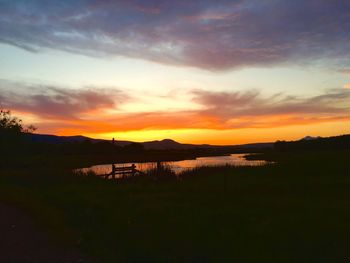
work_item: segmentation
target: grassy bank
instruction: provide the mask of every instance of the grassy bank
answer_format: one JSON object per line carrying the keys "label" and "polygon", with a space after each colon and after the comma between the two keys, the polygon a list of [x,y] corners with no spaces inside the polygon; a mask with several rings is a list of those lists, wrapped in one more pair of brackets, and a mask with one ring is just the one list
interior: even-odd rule
{"label": "grassy bank", "polygon": [[350,256],[347,251],[350,244],[350,212],[350,178],[347,173],[350,156],[350,151],[278,153],[273,159],[278,163],[264,167],[247,167],[243,168],[223,167],[202,168],[182,174],[181,180],[151,180],[144,177],[132,182],[118,183],[93,177],[74,176],[54,166],[50,169],[2,169],[0,179],[0,199],[4,202],[12,203],[22,207],[30,213],[57,238],[69,246],[73,246],[104,262],[137,262],[141,261],[164,262],[213,262],[224,261],[251,262],[349,262]]}

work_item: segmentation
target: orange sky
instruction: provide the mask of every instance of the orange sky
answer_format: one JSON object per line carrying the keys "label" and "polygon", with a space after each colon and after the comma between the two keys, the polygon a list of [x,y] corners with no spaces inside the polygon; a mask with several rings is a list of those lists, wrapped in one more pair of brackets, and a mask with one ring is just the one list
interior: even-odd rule
{"label": "orange sky", "polygon": [[238,119],[231,119],[224,124],[220,122],[217,118],[202,116],[200,114],[191,112],[171,113],[148,113],[144,114],[140,113],[128,115],[120,117],[106,116],[98,120],[65,119],[41,120],[34,116],[30,117],[24,113],[15,112],[23,117],[26,123],[33,123],[39,128],[38,133],[44,133],[62,135],[66,136],[79,134],[95,138],[139,141],[158,140],[169,138],[176,140],[183,143],[195,143],[199,144],[206,143],[219,145],[238,144],[257,142],[269,142],[279,140],[290,140],[299,139],[307,135],[320,136],[330,136],[350,133],[350,117],[326,116],[321,117],[317,116],[300,117],[291,115],[281,115],[257,116],[242,117]]}

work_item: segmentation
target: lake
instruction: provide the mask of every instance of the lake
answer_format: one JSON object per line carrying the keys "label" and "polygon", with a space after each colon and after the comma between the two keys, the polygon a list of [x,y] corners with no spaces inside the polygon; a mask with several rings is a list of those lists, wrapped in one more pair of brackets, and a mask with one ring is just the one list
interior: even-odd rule
{"label": "lake", "polygon": [[[163,165],[165,165],[175,172],[176,175],[184,171],[189,170],[203,166],[221,166],[225,165],[242,166],[259,166],[267,164],[268,162],[260,160],[247,160],[243,157],[247,154],[230,154],[232,155],[224,156],[198,157],[194,159],[178,161],[174,161],[162,162]],[[76,171],[87,172],[91,171],[99,175],[102,174],[109,174],[112,170],[112,164],[105,164],[101,165],[97,165],[89,167],[78,169]],[[145,172],[148,170],[153,169],[157,167],[157,162],[130,163],[115,163],[116,167],[130,166],[135,163],[136,169]]]}

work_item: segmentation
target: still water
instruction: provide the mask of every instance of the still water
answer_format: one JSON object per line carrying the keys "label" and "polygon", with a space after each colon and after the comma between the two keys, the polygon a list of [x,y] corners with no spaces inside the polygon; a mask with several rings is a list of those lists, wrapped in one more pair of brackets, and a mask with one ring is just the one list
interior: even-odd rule
{"label": "still water", "polygon": [[[247,154],[232,154],[228,156],[219,156],[203,157],[199,157],[195,159],[178,161],[163,162],[161,163],[165,165],[173,170],[177,174],[178,174],[184,171],[196,168],[203,166],[220,166],[224,165],[243,166],[259,166],[264,165],[268,162],[259,160],[246,160],[243,156]],[[112,168],[112,164],[105,164],[101,165],[97,165],[85,168],[78,169],[78,171],[86,172],[91,171],[97,174],[106,174],[111,172]],[[145,172],[148,170],[156,168],[157,163],[153,162],[143,162],[145,163],[115,163],[116,167],[130,166],[134,164],[136,165],[136,169]]]}

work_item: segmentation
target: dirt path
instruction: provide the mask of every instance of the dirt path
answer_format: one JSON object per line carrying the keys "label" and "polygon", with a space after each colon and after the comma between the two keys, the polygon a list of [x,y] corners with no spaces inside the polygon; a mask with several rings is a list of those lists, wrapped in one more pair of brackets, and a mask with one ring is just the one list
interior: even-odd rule
{"label": "dirt path", "polygon": [[10,205],[0,203],[0,263],[15,263],[19,262],[24,263],[76,263],[90,263],[94,262],[73,249],[66,249],[53,242],[48,236],[47,232],[34,222],[25,212],[20,209]]}

